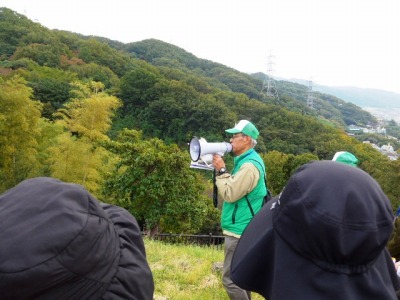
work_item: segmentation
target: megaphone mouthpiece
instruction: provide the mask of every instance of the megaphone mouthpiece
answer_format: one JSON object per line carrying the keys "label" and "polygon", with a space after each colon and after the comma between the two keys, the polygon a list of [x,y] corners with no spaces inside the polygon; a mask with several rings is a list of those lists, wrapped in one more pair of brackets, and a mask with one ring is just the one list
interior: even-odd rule
{"label": "megaphone mouthpiece", "polygon": [[232,150],[232,145],[229,143],[224,142],[218,143],[207,143],[207,141],[203,138],[201,138],[193,137],[190,142],[189,146],[189,150],[192,161],[196,162],[197,161],[203,156],[209,154],[218,154],[222,156],[226,153],[231,152]]}

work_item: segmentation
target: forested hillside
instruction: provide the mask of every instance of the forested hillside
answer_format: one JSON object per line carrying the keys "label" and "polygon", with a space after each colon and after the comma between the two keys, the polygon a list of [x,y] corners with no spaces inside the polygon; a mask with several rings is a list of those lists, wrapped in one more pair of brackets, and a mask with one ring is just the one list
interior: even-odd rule
{"label": "forested hillside", "polygon": [[264,79],[266,75],[260,73],[251,75],[245,74],[211,61],[199,59],[180,48],[157,40],[146,40],[140,42],[132,43],[126,45],[125,50],[139,58],[158,66],[174,67],[185,72],[192,72],[197,76],[211,78],[229,88],[229,90],[239,93],[243,93],[252,99],[253,98],[269,104],[276,104],[282,107],[305,114],[322,117],[334,122],[340,126],[344,126],[352,124],[372,124],[377,121],[372,115],[353,104],[339,99],[331,95],[323,94],[315,94],[314,106],[315,110],[310,110],[307,106],[307,87],[299,84],[294,84],[288,81],[277,81],[277,88],[279,91],[279,99],[264,97],[261,92]]}
{"label": "forested hillside", "polygon": [[[0,8],[0,183],[0,192],[8,189],[24,179],[36,176],[50,176],[84,185],[101,200],[116,203],[130,210],[147,230],[154,232],[208,232],[217,230],[219,211],[212,206],[211,173],[191,169],[187,145],[192,136],[201,136],[211,142],[227,140],[224,129],[231,127],[240,119],[249,119],[259,128],[260,136],[257,148],[268,166],[268,184],[273,194],[279,193],[289,177],[298,166],[311,160],[331,159],[336,151],[345,150],[355,153],[360,160],[360,167],[376,178],[396,208],[400,203],[400,162],[389,160],[371,147],[348,136],[344,130],[346,125],[372,123],[376,121],[370,114],[351,104],[323,93],[314,100],[314,110],[306,106],[306,86],[283,81],[277,81],[280,92],[279,99],[264,97],[261,93],[263,78],[242,73],[214,62],[198,58],[176,46],[155,39],[126,44],[100,37],[88,37],[75,33],[48,29],[6,8]],[[233,158],[227,157],[229,168]]]}

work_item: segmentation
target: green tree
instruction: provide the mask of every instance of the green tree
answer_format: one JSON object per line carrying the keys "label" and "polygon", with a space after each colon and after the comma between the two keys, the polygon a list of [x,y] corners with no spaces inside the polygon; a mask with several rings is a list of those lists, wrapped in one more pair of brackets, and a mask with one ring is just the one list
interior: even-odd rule
{"label": "green tree", "polygon": [[289,155],[289,160],[288,158],[286,169],[287,169],[287,173],[290,177],[297,169],[299,167],[303,165],[312,161],[319,160],[317,155],[310,153],[301,153],[303,154],[295,155]]}
{"label": "green tree", "polygon": [[400,182],[400,178],[398,166],[398,162],[394,161],[390,161],[388,157],[382,154],[378,151],[374,149],[371,145],[363,143],[358,143],[355,147],[354,153],[360,161],[359,167],[365,171],[369,174],[378,182],[382,189],[391,201],[391,202],[395,209],[399,202],[400,188],[399,190]]}
{"label": "green tree", "polygon": [[[65,104],[64,108],[59,110],[56,114],[57,119],[56,123],[66,129],[66,132],[59,137],[58,144],[50,149],[51,155],[49,159],[52,176],[65,181],[78,183],[83,185],[92,193],[97,194],[103,181],[103,177],[115,163],[114,158],[111,154],[101,146],[101,142],[109,140],[107,133],[111,126],[113,116],[115,112],[122,103],[117,98],[103,93],[99,93],[83,99],[77,98]],[[96,89],[100,86],[92,84],[91,87]]]}
{"label": "green tree", "polygon": [[48,114],[44,116],[51,119],[51,114],[61,107],[66,102],[70,99],[71,86],[71,82],[76,81],[76,75],[72,73],[48,67],[34,66],[31,65],[32,69],[22,72],[23,75],[29,83],[28,85],[33,89],[34,98],[44,103],[47,103],[51,106],[47,108]]}
{"label": "green tree", "polygon": [[70,63],[66,68],[70,71],[76,73],[81,80],[86,81],[89,79],[93,81],[96,81],[104,83],[106,89],[115,88],[119,85],[119,79],[115,73],[111,71],[108,67],[98,65],[98,64],[94,63],[84,64],[86,63],[80,64],[76,64]]}
{"label": "green tree", "polygon": [[37,144],[38,142],[37,151],[38,151],[37,160],[39,167],[36,172],[35,176],[51,176],[51,165],[49,164],[49,160],[52,155],[50,150],[58,144],[60,137],[64,130],[62,126],[51,121],[45,118],[41,118],[39,121],[39,129],[40,133],[37,138]]}
{"label": "green tree", "polygon": [[59,136],[57,144],[49,149],[51,155],[48,159],[50,167],[51,176],[67,182],[72,182],[83,185],[91,192],[97,196],[103,182],[103,173],[112,167],[108,163],[114,163],[113,159],[105,149],[101,147],[95,146],[86,138],[78,138],[69,134],[67,131]]}
{"label": "green tree", "polygon": [[154,88],[156,96],[156,100],[152,101],[144,111],[146,118],[145,122],[150,125],[142,130],[146,135],[159,137],[166,141],[174,141],[177,143],[183,143],[188,141],[194,135],[223,137],[223,128],[226,128],[232,124],[235,116],[224,103],[216,100],[213,95],[204,95],[198,92],[184,81],[167,80],[163,79],[158,82]]}
{"label": "green tree", "polygon": [[267,184],[270,191],[273,195],[279,194],[283,188],[286,184],[289,177],[287,171],[285,167],[289,159],[289,155],[275,150],[269,152],[265,154],[261,154],[261,158],[262,157],[266,166],[267,172]]}
{"label": "green tree", "polygon": [[35,24],[24,16],[4,7],[0,8],[0,59],[9,58],[14,52],[17,47],[20,43],[20,39],[24,36],[29,33],[30,29],[30,25]]}
{"label": "green tree", "polygon": [[106,199],[124,207],[134,214],[137,218],[152,235],[158,232],[179,232],[190,233],[197,232],[202,226],[211,211],[208,206],[212,205],[211,200],[204,195],[204,184],[199,174],[189,168],[190,159],[188,153],[184,153],[175,145],[167,145],[158,139],[142,140],[142,132],[133,130],[123,130],[117,140],[109,143],[107,149],[120,156],[120,161],[115,171],[108,177],[103,191]]}
{"label": "green tree", "polygon": [[14,59],[28,58],[36,62],[41,66],[56,67],[60,66],[60,54],[56,52],[56,48],[52,45],[36,44],[30,44],[22,47],[18,47],[13,56]]}
{"label": "green tree", "polygon": [[393,169],[392,186],[393,196],[394,194],[392,201],[393,206],[396,210],[400,205],[400,159],[397,159],[397,160],[393,162]]}
{"label": "green tree", "polygon": [[128,72],[121,78],[120,87],[120,97],[124,103],[124,108],[125,114],[138,114],[143,108],[147,106],[150,101],[154,100],[154,85],[159,81],[159,75],[155,72],[154,68],[142,67]]}
{"label": "green tree", "polygon": [[318,157],[315,155],[310,153],[298,154],[300,155],[287,154],[274,150],[265,154],[261,154],[266,166],[267,170],[267,181],[268,187],[273,195],[279,194],[283,189],[290,177],[296,170],[300,166],[314,160],[318,160]]}
{"label": "green tree", "polygon": [[[54,115],[61,118],[57,122],[61,124],[71,133],[80,137],[86,137],[93,142],[108,139],[106,134],[111,127],[112,123],[112,118],[117,110],[122,104],[120,100],[114,96],[110,96],[104,93],[98,93],[92,95],[88,98],[81,99],[77,98],[65,104],[63,108]],[[95,90],[102,89],[103,85],[98,83],[89,83],[90,87]]]}
{"label": "green tree", "polygon": [[31,90],[25,85],[25,81],[19,77],[13,77],[12,79],[4,81],[0,78],[0,181],[0,190],[2,191],[14,186],[21,181],[31,176],[35,173],[37,166],[37,162],[36,158],[37,152],[37,143],[36,139],[39,133],[39,128],[38,124],[40,119],[42,106],[39,102],[31,100]]}
{"label": "green tree", "polygon": [[91,63],[91,62],[108,67],[110,69],[118,76],[123,76],[133,65],[132,60],[126,53],[120,52],[112,48],[105,43],[99,41],[94,38],[90,38],[89,40],[80,40],[79,45],[80,50],[78,54],[79,58],[87,63]]}

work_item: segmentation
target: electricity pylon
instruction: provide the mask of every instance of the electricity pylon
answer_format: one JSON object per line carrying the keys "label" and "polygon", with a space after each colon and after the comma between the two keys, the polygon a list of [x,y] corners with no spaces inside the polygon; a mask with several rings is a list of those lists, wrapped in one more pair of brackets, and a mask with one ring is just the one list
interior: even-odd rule
{"label": "electricity pylon", "polygon": [[267,64],[267,72],[264,78],[261,94],[265,97],[274,97],[279,101],[278,91],[277,89],[275,80],[273,78],[273,70],[274,60],[273,62],[274,57],[271,53],[268,57]]}
{"label": "electricity pylon", "polygon": [[314,99],[312,87],[312,82],[310,79],[308,82],[307,100],[307,106],[312,109],[313,109],[313,101]]}

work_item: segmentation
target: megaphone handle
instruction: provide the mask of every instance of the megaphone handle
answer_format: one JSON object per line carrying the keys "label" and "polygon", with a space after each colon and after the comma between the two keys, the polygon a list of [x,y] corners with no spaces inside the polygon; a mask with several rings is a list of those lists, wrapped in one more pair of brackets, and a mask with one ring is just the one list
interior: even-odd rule
{"label": "megaphone handle", "polygon": [[216,184],[216,170],[214,167],[213,174],[213,201],[214,207],[217,207],[218,205],[218,190]]}

